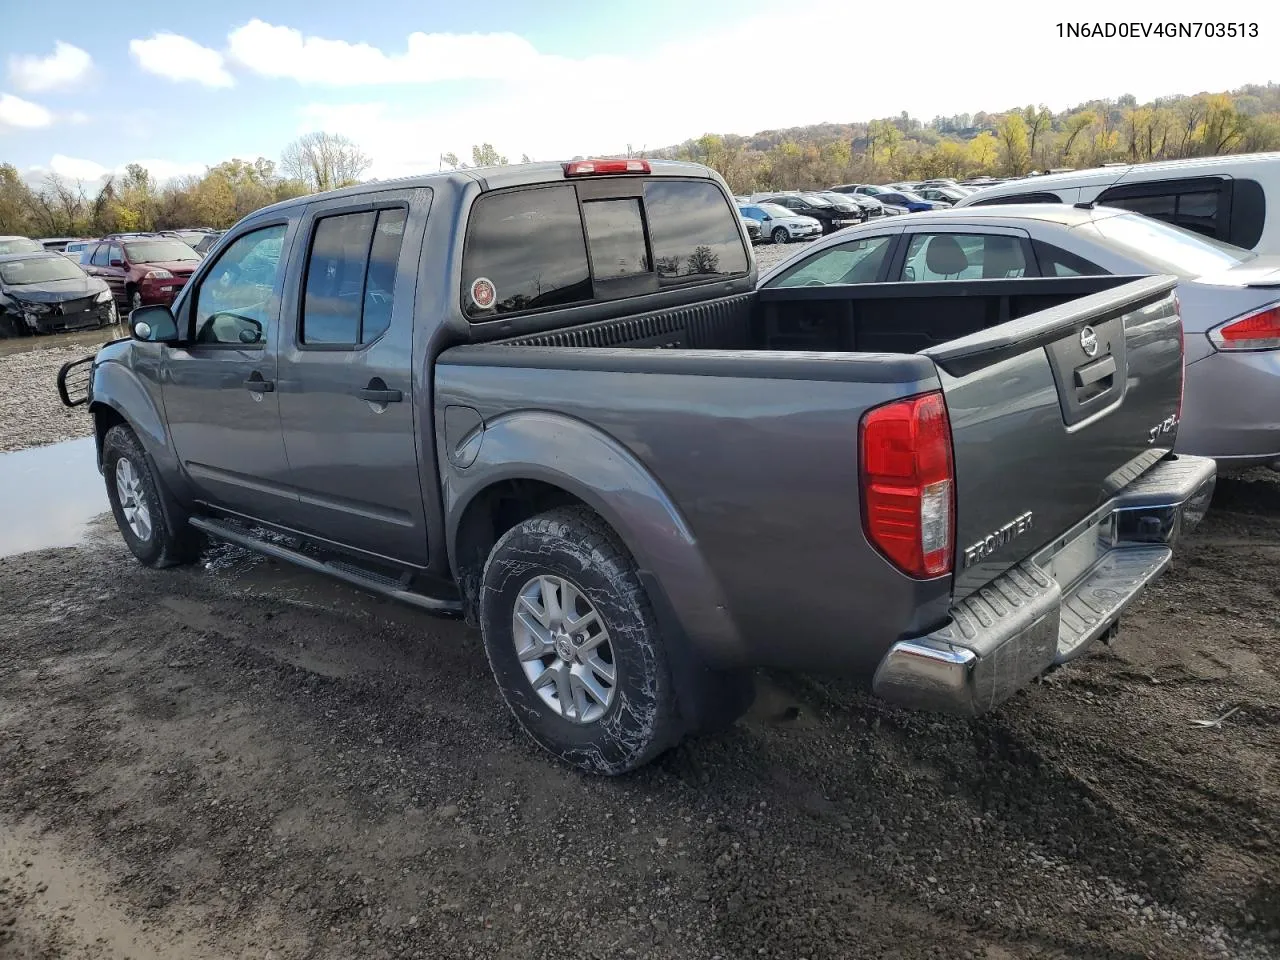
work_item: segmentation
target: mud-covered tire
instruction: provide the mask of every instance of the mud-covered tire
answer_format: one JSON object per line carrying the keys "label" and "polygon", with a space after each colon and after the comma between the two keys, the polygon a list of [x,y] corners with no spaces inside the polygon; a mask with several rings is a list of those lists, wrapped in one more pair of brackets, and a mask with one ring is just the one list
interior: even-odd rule
{"label": "mud-covered tire", "polygon": [[[103,439],[103,474],[112,511],[126,544],[137,559],[146,566],[159,568],[192,563],[198,558],[203,541],[199,532],[183,523],[177,530],[171,529],[169,515],[162,505],[160,481],[155,477],[139,440],[128,426],[121,424],[110,428]],[[127,517],[118,480],[121,460],[127,460],[129,469],[136,480],[138,498],[147,511],[146,536],[140,535]]]}
{"label": "mud-covered tire", "polygon": [[[565,507],[527,519],[499,538],[485,565],[479,603],[480,623],[485,649],[500,692],[518,722],[539,745],[558,758],[588,773],[608,775],[624,774],[649,762],[680,740],[682,729],[669,662],[654,612],[637,573],[635,563],[608,524],[587,508]],[[615,676],[611,703],[597,720],[579,723],[565,717],[536,691],[517,652],[514,619],[523,589],[541,575],[569,581],[596,612],[608,633]]]}

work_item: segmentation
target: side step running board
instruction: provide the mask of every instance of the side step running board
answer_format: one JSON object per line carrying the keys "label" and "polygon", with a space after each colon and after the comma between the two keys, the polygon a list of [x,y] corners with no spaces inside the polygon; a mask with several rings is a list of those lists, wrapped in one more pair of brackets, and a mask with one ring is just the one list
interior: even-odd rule
{"label": "side step running board", "polygon": [[231,525],[211,518],[195,516],[189,519],[189,524],[214,538],[233,543],[251,551],[296,565],[314,572],[330,576],[353,585],[406,603],[440,616],[462,616],[463,609],[460,601],[429,596],[407,589],[405,585],[381,574],[364,570],[352,563],[337,560],[329,561],[318,559],[305,553],[253,537]]}

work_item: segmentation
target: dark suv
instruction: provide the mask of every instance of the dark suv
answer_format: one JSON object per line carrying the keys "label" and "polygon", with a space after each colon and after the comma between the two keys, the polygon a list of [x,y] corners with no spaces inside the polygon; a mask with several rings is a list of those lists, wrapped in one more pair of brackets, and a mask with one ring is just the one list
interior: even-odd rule
{"label": "dark suv", "polygon": [[81,262],[87,274],[106,280],[122,312],[145,305],[172,303],[202,258],[188,245],[179,239],[141,235],[127,235],[102,240],[85,248]]}

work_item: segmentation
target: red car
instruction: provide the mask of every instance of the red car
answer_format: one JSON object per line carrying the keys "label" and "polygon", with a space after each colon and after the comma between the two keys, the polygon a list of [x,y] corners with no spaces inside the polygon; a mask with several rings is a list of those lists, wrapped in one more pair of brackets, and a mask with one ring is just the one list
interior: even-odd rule
{"label": "red car", "polygon": [[82,255],[81,264],[86,272],[107,282],[123,315],[143,305],[171,304],[200,262],[200,257],[189,245],[178,239],[149,236],[122,236],[107,238],[88,245]]}

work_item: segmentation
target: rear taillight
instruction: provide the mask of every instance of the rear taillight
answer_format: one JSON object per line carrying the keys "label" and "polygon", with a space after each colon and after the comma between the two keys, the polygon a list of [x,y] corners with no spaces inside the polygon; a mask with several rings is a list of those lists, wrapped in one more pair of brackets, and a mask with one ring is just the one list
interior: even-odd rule
{"label": "rear taillight", "polygon": [[1280,349],[1280,305],[1273,305],[1264,309],[1229,322],[1210,331],[1209,338],[1219,351],[1240,351]]}
{"label": "rear taillight", "polygon": [[651,170],[649,161],[641,159],[612,159],[608,160],[581,160],[563,163],[565,177],[577,176],[621,174],[629,173],[640,174],[649,174]]}
{"label": "rear taillight", "polygon": [[954,517],[954,474],[949,420],[942,393],[935,391],[874,408],[863,416],[859,433],[860,471],[864,529],[869,542],[904,573],[920,579],[944,575],[952,570]]}

